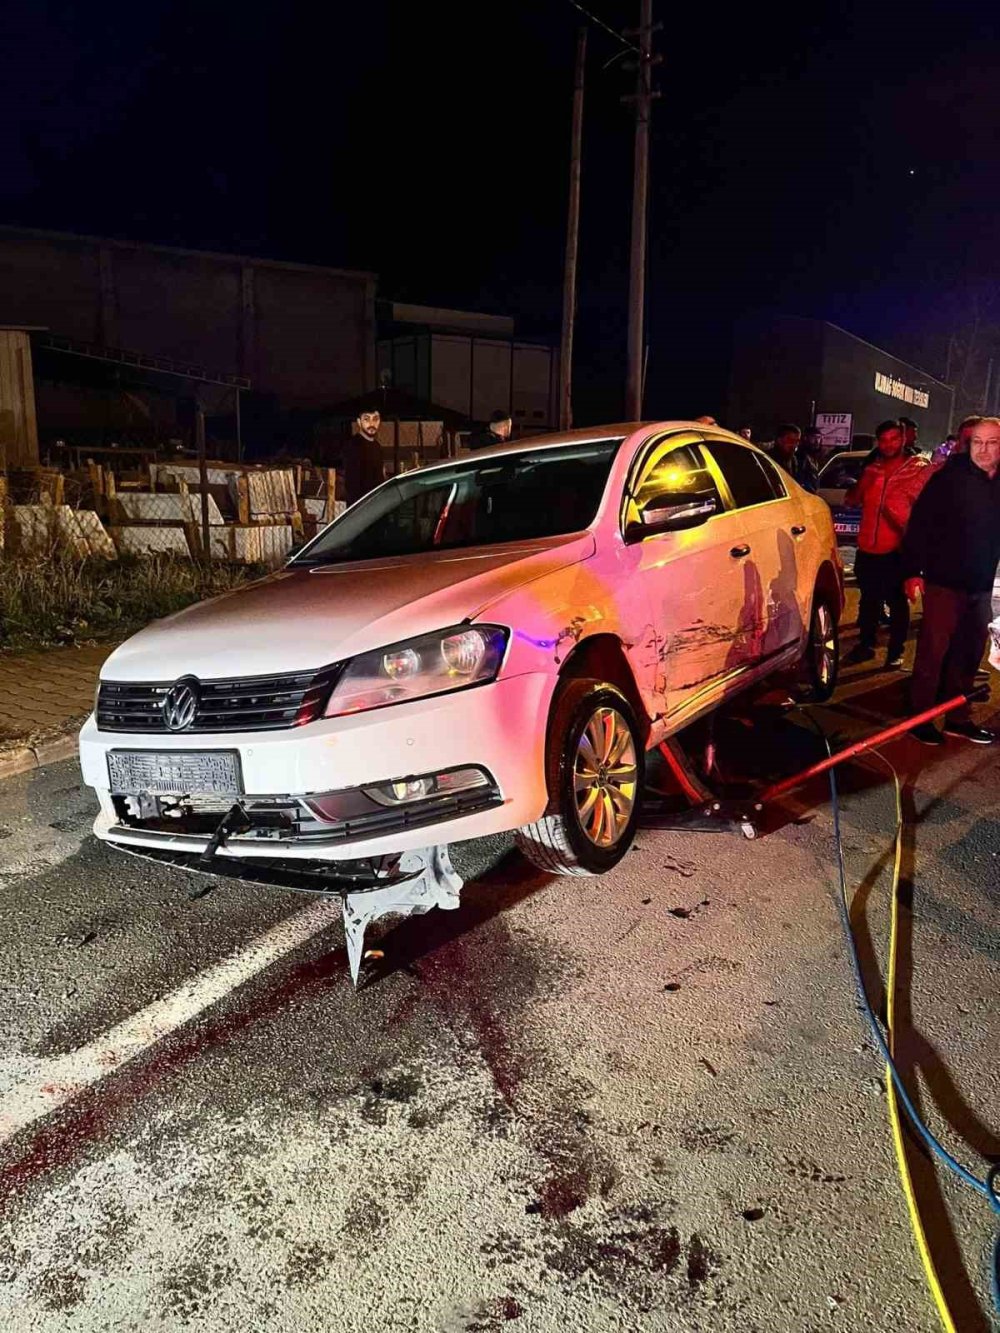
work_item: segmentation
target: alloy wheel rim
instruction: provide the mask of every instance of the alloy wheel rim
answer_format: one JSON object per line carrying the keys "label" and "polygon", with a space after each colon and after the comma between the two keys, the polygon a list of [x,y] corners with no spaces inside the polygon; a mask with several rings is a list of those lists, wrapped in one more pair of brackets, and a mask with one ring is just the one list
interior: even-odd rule
{"label": "alloy wheel rim", "polygon": [[817,679],[822,686],[828,686],[832,678],[836,660],[837,647],[833,617],[825,603],[821,603],[816,609],[814,643],[814,659]]}
{"label": "alloy wheel rim", "polygon": [[612,707],[600,707],[591,715],[580,737],[574,761],[574,792],[578,821],[583,834],[597,847],[611,849],[621,840],[630,822],[635,804],[638,780],[638,768],[636,750],[631,731],[623,715]]}

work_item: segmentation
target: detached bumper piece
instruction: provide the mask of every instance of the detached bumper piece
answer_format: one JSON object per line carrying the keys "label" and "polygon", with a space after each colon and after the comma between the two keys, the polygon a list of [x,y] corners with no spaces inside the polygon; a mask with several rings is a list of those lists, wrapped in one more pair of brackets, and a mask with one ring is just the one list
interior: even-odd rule
{"label": "detached bumper piece", "polygon": [[[212,854],[158,849],[141,850],[122,844],[116,845],[129,854],[189,871],[326,896],[342,897],[345,937],[352,980],[356,988],[364,955],[366,927],[373,921],[387,915],[423,915],[435,907],[452,911],[460,905],[460,891],[464,883],[454,870],[445,846],[435,846],[390,857],[340,863],[334,870],[328,862],[281,861],[273,857],[258,861],[228,857],[220,849],[225,843],[225,829],[219,825],[219,844]],[[228,813],[222,823],[230,820]]]}
{"label": "detached bumper piece", "polygon": [[[109,842],[130,854],[187,870],[342,899],[346,942],[352,978],[357,986],[367,926],[381,916],[423,914],[435,907],[451,910],[458,906],[462,884],[443,845],[349,862],[281,856],[280,843],[316,849],[446,821],[502,804],[502,797],[491,775],[480,766],[470,765],[422,775],[412,775],[359,788],[297,796],[168,795],[145,792],[111,794],[119,823],[108,830]],[[268,855],[246,855],[255,843],[269,848]]]}

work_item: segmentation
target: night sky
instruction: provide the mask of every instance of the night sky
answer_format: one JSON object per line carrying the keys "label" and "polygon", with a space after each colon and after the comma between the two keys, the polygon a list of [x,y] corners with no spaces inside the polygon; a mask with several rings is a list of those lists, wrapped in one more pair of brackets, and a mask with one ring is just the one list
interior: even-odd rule
{"label": "night sky", "polygon": [[[20,0],[8,14],[0,73],[4,150],[0,175],[0,219],[9,223],[372,269],[384,296],[514,314],[522,334],[554,336],[558,330],[573,52],[580,13],[565,0],[327,5],[259,0],[253,4]],[[993,3],[672,5],[656,0],[659,99],[654,110],[648,306],[648,415],[719,413],[731,323],[743,311],[762,306],[833,320],[940,375],[949,331],[965,317],[970,295],[995,288],[1000,252],[1000,31]],[[631,111],[618,100],[632,85],[612,37],[590,28],[583,179],[577,419],[618,417],[622,401],[632,149]],[[615,29],[636,24],[639,1],[582,0]]]}

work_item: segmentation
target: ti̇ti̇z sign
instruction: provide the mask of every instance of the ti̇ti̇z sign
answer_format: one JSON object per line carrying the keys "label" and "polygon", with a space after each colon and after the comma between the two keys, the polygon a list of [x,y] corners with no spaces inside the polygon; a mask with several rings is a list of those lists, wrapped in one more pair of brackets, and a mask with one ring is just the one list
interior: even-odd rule
{"label": "ti\u0307ti\u0307z sign", "polygon": [[849,413],[819,412],[815,418],[815,426],[820,432],[825,450],[842,449],[850,449],[853,436],[853,415]]}

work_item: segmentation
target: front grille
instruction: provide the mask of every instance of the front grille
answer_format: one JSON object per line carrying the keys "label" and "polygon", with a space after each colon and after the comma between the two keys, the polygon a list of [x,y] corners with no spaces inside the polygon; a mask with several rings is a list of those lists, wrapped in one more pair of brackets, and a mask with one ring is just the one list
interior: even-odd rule
{"label": "front grille", "polygon": [[[236,732],[285,729],[311,722],[321,715],[336,679],[339,667],[334,665],[312,672],[198,682],[199,701],[193,723],[180,734]],[[101,681],[97,706],[97,723],[101,731],[139,733],[169,733],[163,714],[164,699],[174,682],[141,683]]]}

